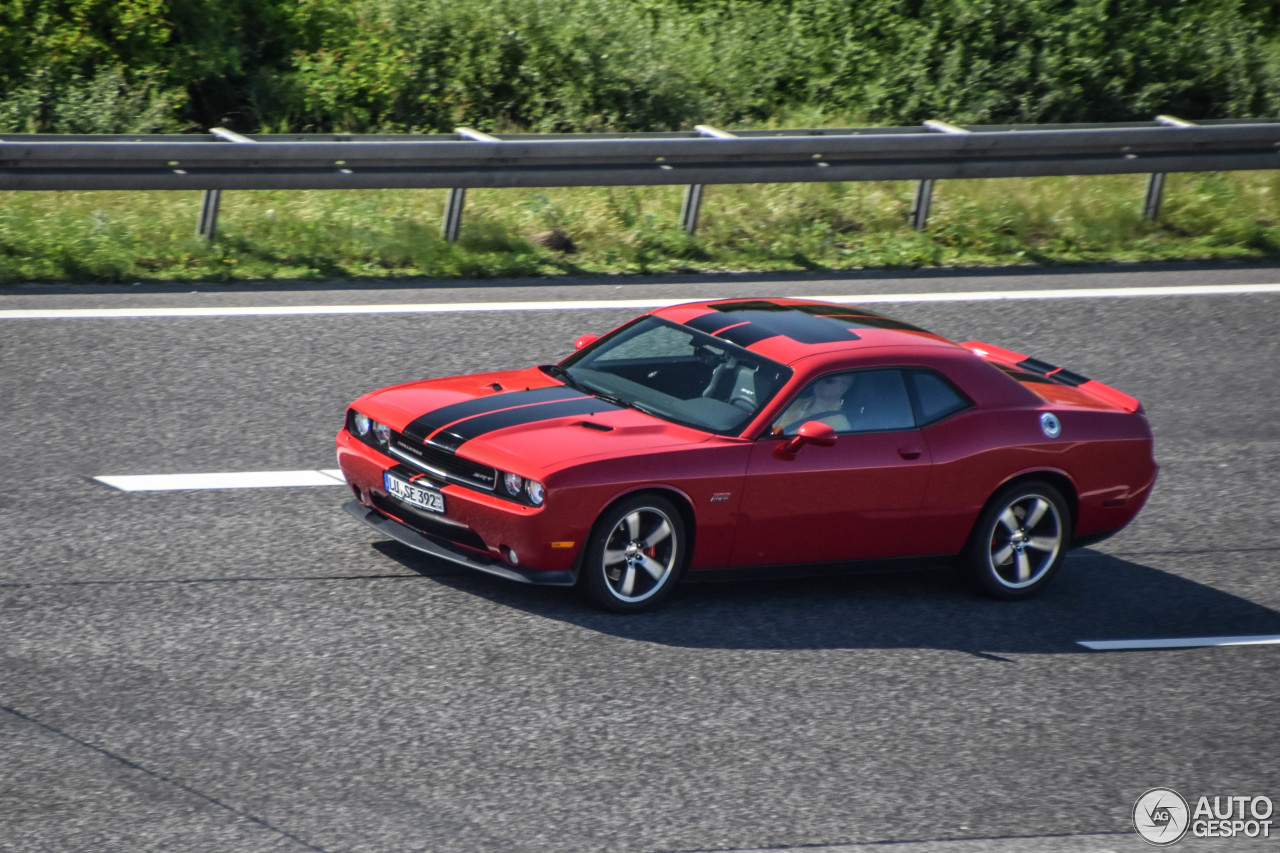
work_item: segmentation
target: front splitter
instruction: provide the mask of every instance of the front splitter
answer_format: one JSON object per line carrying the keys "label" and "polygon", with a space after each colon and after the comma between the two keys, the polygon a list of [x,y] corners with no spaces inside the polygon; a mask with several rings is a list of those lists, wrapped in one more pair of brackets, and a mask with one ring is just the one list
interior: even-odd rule
{"label": "front splitter", "polygon": [[521,568],[479,559],[460,549],[424,535],[401,523],[361,504],[358,500],[353,499],[343,504],[343,509],[350,515],[388,537],[410,548],[438,559],[518,582],[552,586],[571,586],[577,581],[573,571],[543,571]]}

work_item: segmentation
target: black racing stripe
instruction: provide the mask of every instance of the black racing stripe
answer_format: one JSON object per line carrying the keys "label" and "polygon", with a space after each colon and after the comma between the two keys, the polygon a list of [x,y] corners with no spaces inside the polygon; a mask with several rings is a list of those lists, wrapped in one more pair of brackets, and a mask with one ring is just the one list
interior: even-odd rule
{"label": "black racing stripe", "polygon": [[[759,300],[746,300],[735,302],[710,305],[726,319],[749,324],[727,329],[719,336],[745,347],[773,336],[784,336],[801,343],[811,344],[841,342],[859,340],[854,328],[864,327],[871,324],[860,320],[858,315],[863,313],[859,309],[823,304],[781,304]],[[882,318],[873,321],[878,324]]]}
{"label": "black racing stripe", "polygon": [[1052,380],[1043,375],[1021,371],[1016,368],[995,364],[996,367],[1021,383],[1031,383],[1054,384]]}
{"label": "black racing stripe", "polygon": [[686,322],[685,325],[696,330],[709,334],[713,334],[729,325],[736,323],[741,321],[727,318],[720,312],[710,312],[710,313],[698,316]]}
{"label": "black racing stripe", "polygon": [[431,440],[430,444],[455,453],[463,443],[490,432],[515,426],[561,417],[592,414],[618,409],[615,405],[594,397],[584,397],[579,399],[552,402],[495,412],[465,420],[444,431]]}
{"label": "black racing stripe", "polygon": [[1034,373],[1046,376],[1054,371],[1059,369],[1056,365],[1034,358],[1028,358],[1016,364],[1019,368],[1027,372]]}
{"label": "black racing stripe", "polygon": [[741,300],[739,301],[715,303],[709,306],[722,313],[733,313],[745,311],[760,312],[783,312],[795,310],[795,306],[764,300]]}
{"label": "black racing stripe", "polygon": [[732,326],[715,336],[735,344],[743,348],[747,348],[754,344],[766,339],[778,336],[781,332],[758,323],[748,322],[743,324]]}
{"label": "black racing stripe", "polygon": [[1092,380],[1082,375],[1064,368],[1055,372],[1050,374],[1050,378],[1060,383],[1072,386],[1078,386]]}
{"label": "black racing stripe", "polygon": [[465,418],[477,416],[520,405],[583,397],[583,392],[561,385],[488,395],[439,408],[418,418],[406,426],[402,434],[414,441],[421,442],[428,436],[443,427]]}
{"label": "black racing stripe", "polygon": [[[841,342],[859,340],[853,329],[854,323],[853,319],[819,316],[803,311],[762,312],[747,310],[728,315],[750,322],[751,335],[755,341],[764,340],[766,330],[770,336],[781,335],[802,343],[811,344]],[[728,340],[737,330],[732,328],[727,334]]]}
{"label": "black racing stripe", "polygon": [[[722,303],[713,306],[718,312],[731,315],[738,313],[783,315],[788,314],[798,314],[835,321],[848,328],[874,328],[922,332],[927,330],[860,306],[844,306],[824,304],[781,304],[758,300],[745,300],[736,302]],[[708,325],[712,325],[714,321],[707,321]]]}
{"label": "black racing stripe", "polygon": [[777,336],[778,332],[757,324],[753,324],[750,317],[735,317],[716,310],[715,312],[699,316],[687,321],[685,325],[744,348],[767,338]]}
{"label": "black racing stripe", "polygon": [[922,328],[867,308],[855,306],[800,305],[796,307],[803,312],[822,317],[832,318],[856,328],[872,328],[927,332]]}
{"label": "black racing stripe", "polygon": [[834,343],[858,340],[857,329],[873,328],[921,332],[926,330],[867,309],[823,304],[782,304],[760,300],[746,300],[712,305],[713,311],[687,321],[685,325],[746,348],[771,337],[783,336],[805,344]]}
{"label": "black racing stripe", "polygon": [[906,322],[876,314],[866,315],[859,313],[855,314],[822,315],[848,323],[851,327],[860,328],[872,328],[905,331],[927,332],[922,328]]}

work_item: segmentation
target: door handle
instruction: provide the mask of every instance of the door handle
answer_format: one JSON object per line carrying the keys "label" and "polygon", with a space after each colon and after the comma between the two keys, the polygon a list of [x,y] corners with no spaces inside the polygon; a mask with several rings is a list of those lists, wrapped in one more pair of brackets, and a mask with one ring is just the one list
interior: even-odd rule
{"label": "door handle", "polygon": [[920,457],[922,452],[919,448],[913,447],[899,447],[898,452],[902,458],[910,460]]}

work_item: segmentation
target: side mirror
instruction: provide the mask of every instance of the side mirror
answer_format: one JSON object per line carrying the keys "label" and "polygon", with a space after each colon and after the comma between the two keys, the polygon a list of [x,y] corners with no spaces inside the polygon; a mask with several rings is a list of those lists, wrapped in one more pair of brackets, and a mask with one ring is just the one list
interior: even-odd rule
{"label": "side mirror", "polygon": [[787,441],[776,448],[775,454],[779,459],[786,460],[794,459],[799,450],[807,444],[813,444],[818,446],[827,447],[833,446],[837,440],[836,430],[829,424],[815,420],[803,423],[796,434]]}
{"label": "side mirror", "polygon": [[600,338],[599,336],[594,334],[584,334],[576,339],[574,342],[574,349],[579,350],[590,345]]}

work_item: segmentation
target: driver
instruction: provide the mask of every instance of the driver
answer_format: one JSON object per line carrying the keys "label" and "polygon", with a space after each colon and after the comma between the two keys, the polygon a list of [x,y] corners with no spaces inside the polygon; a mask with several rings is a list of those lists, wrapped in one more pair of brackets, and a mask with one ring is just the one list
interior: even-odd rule
{"label": "driver", "polygon": [[775,435],[794,435],[805,421],[817,420],[830,425],[838,432],[851,430],[850,422],[842,409],[845,396],[853,383],[854,377],[848,373],[826,375],[812,383],[806,391],[790,404],[774,424],[771,431]]}

